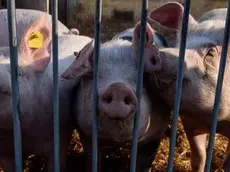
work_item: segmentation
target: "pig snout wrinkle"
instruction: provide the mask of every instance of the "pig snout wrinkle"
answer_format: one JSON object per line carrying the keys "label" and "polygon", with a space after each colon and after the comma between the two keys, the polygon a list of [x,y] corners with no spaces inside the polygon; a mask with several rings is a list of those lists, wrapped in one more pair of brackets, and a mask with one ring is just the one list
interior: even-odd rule
{"label": "pig snout wrinkle", "polygon": [[120,120],[124,120],[128,118],[133,115],[136,110],[136,97],[132,90],[128,88],[125,84],[117,82],[110,85],[104,90],[100,96],[99,101],[99,106],[100,114],[102,114],[105,116],[106,116],[111,119]]}

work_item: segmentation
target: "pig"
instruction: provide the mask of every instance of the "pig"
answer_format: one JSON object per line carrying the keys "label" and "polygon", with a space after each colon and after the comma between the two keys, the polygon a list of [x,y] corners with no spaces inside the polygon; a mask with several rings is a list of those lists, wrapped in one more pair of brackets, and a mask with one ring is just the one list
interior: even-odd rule
{"label": "pig", "polygon": [[[99,122],[98,126],[99,136],[99,172],[101,169],[101,159],[104,150],[104,146],[109,146],[118,147],[122,146],[127,142],[131,142],[133,136],[132,136],[134,117],[137,106],[137,99],[135,95],[136,91],[137,75],[138,71],[137,66],[138,65],[140,33],[141,25],[139,21],[134,28],[134,38],[132,42],[120,39],[114,39],[104,43],[101,45],[99,65],[99,100],[98,104],[99,112]],[[87,170],[92,171],[91,161],[92,157],[92,105],[93,101],[92,96],[93,77],[94,43],[93,39],[89,44],[84,47],[77,56],[76,60],[72,64],[62,75],[63,78],[71,80],[75,80],[77,87],[75,95],[75,100],[73,112],[76,120],[76,128],[79,133],[85,152],[88,156],[88,161]],[[140,127],[138,131],[139,136],[138,147],[138,151],[136,171],[141,172],[150,171],[153,160],[162,137],[168,125],[168,121],[170,116],[170,110],[157,94],[149,99],[144,86],[141,98],[140,115]],[[152,38],[149,38],[145,44],[152,44]]]}
{"label": "pig", "polygon": [[[184,70],[182,91],[181,95],[180,112],[181,118],[191,149],[191,161],[192,171],[203,172],[204,170],[206,158],[206,146],[207,136],[209,132],[212,118],[212,111],[214,103],[218,74],[220,60],[221,56],[223,36],[224,35],[225,21],[221,20],[217,17],[208,17],[209,19],[196,24],[192,25],[188,31],[186,49],[184,63]],[[153,89],[159,92],[161,98],[173,109],[176,87],[176,83],[178,64],[180,42],[178,42],[175,47],[167,48],[159,48],[153,45],[152,45],[145,49],[145,63],[146,85],[150,85],[147,91]],[[229,106],[230,100],[229,82],[230,80],[230,67],[229,58],[228,56],[226,65],[225,74],[220,104],[220,108],[218,120],[217,133],[218,133],[230,138],[230,122],[229,124],[230,114]],[[230,146],[228,146],[223,166],[224,171],[227,171],[230,167]],[[152,38],[154,33],[155,32],[151,32],[151,27],[147,27],[147,32],[148,38]],[[168,17],[164,12],[157,14],[163,18]],[[178,19],[178,22],[181,26],[181,19]],[[157,79],[158,86],[155,85]],[[175,13],[171,10],[172,15]],[[205,15],[212,13],[208,12]]]}
{"label": "pig", "polygon": [[[27,28],[31,24],[42,16],[46,16],[49,21],[49,25],[52,26],[52,20],[51,15],[47,14],[47,13],[35,10],[17,9],[16,10],[16,17],[17,35],[19,43],[24,32]],[[7,11],[6,9],[2,9],[1,11],[0,9],[0,22],[1,26],[0,38],[1,38],[0,47],[5,47],[9,46],[8,37],[8,24]],[[59,21],[58,22],[58,35],[60,35],[66,33],[66,34],[70,32],[68,28],[63,24]],[[79,35],[79,30],[78,33]],[[72,32],[75,33],[77,32]]]}
{"label": "pig", "polygon": [[[46,17],[42,17],[30,25],[25,31],[23,35],[18,50],[18,74],[20,101],[20,112],[22,139],[22,151],[23,155],[27,155],[33,153],[37,155],[44,156],[48,161],[47,167],[49,172],[54,172],[54,160],[53,117],[52,91],[53,87],[52,52],[51,40],[52,36],[51,30],[48,19]],[[14,153],[12,107],[11,98],[12,100],[10,71],[9,48],[7,47],[1,47],[0,50],[0,95],[1,99],[0,104],[1,109],[0,114],[0,138],[1,142],[0,149],[0,163],[5,172],[13,172],[15,167],[14,164]],[[60,171],[64,171],[66,160],[66,154],[68,147],[69,139],[71,138],[70,115],[70,106],[72,90],[74,88],[75,82],[69,80],[65,80],[61,77],[59,78],[60,100],[60,151]],[[60,35],[58,40],[59,48],[59,70],[58,77],[65,71],[74,60],[75,58],[73,51],[79,52],[87,43],[91,41],[92,38],[70,34]],[[42,48],[31,48],[28,43],[28,37],[35,31],[39,31],[42,35],[44,39]]]}

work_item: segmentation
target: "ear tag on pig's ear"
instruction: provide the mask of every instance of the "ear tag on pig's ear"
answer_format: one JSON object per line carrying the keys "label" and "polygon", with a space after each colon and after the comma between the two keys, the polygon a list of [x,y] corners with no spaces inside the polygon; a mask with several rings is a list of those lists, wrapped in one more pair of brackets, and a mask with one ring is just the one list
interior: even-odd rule
{"label": "ear tag on pig's ear", "polygon": [[28,42],[28,46],[31,48],[35,48],[39,49],[37,48],[42,48],[43,46],[44,41],[43,38],[43,34],[42,36],[41,32],[37,31],[33,32],[29,37]]}

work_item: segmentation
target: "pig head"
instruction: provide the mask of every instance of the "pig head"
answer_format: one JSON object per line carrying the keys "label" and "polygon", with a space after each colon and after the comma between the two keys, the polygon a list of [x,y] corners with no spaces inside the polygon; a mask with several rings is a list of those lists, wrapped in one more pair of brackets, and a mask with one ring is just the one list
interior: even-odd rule
{"label": "pig head", "polygon": [[[221,55],[224,29],[225,24],[224,21],[212,19],[214,20],[207,20],[199,23],[188,32],[185,56],[184,61],[183,83],[182,90],[180,108],[180,112],[185,131],[190,144],[191,152],[191,157],[192,171],[196,171],[203,172],[206,158],[206,139],[210,128],[215,95]],[[160,95],[171,108],[173,108],[176,89],[176,83],[179,54],[179,42],[175,48],[164,48],[160,49],[154,45],[145,49],[145,69],[147,77],[148,84],[157,89]],[[227,59],[224,81],[223,84],[218,122],[217,132],[230,138],[230,133],[228,132],[230,128],[229,122],[230,118],[230,111],[229,107],[230,99],[229,83],[230,79],[229,74],[230,66],[228,58]],[[224,170],[226,170],[230,167],[229,158],[229,146],[224,165]],[[150,32],[149,38],[153,34]],[[157,79],[158,86],[156,86],[156,81]]]}
{"label": "pig head", "polygon": [[[52,52],[51,42],[52,36],[50,25],[46,17],[42,17],[34,22],[26,29],[24,34],[22,35],[18,50],[18,79],[20,99],[20,115],[22,135],[22,139],[23,143],[22,148],[23,154],[28,154],[33,153],[37,155],[44,156],[48,161],[48,171],[54,171],[54,165],[53,149],[54,142],[53,137],[54,133],[53,128],[53,112],[52,99],[53,81],[52,58],[51,52]],[[0,149],[0,163],[5,171],[14,171],[14,153],[12,107],[12,93],[10,59],[9,60],[10,55],[8,46],[0,49],[0,103],[0,138],[1,142]],[[66,153],[71,134],[69,122],[69,113],[70,107],[69,102],[71,95],[72,87],[74,87],[74,82],[64,80],[60,79],[59,87],[60,91],[60,140],[60,171],[64,171],[66,160]],[[73,53],[75,51],[79,52],[81,48],[91,40],[91,39],[87,37],[69,34],[66,34],[59,37],[59,67],[59,74],[66,70],[69,65],[74,61],[75,57]],[[40,47],[35,47],[30,41],[36,41],[37,38],[31,36],[35,31],[40,33],[43,38],[43,40]]]}
{"label": "pig head", "polygon": [[[133,125],[135,112],[137,107],[136,89],[138,66],[138,59],[140,35],[140,21],[135,27],[133,38],[133,42],[125,40],[117,39],[109,41],[101,45],[100,53],[99,66],[98,104],[99,116],[98,126],[100,149],[102,149],[103,145],[120,146],[132,140]],[[62,77],[69,79],[75,79],[77,83],[78,87],[76,91],[74,112],[77,125],[77,129],[80,133],[80,137],[83,143],[84,148],[90,156],[92,153],[92,148],[91,144],[92,134],[92,119],[93,90],[94,46],[94,40],[93,40],[81,50],[76,59],[68,69],[63,73]],[[167,127],[168,119],[170,115],[170,109],[162,102],[158,95],[150,98],[147,94],[144,87],[141,98],[140,113],[140,121],[138,133],[139,135],[139,154],[137,171],[144,171],[150,168],[155,154],[164,132]],[[146,37],[146,47],[152,44],[152,37]],[[152,147],[149,145],[148,149],[146,149],[149,143]],[[151,159],[146,158],[146,153],[149,158]],[[151,31],[147,30],[146,33]]]}

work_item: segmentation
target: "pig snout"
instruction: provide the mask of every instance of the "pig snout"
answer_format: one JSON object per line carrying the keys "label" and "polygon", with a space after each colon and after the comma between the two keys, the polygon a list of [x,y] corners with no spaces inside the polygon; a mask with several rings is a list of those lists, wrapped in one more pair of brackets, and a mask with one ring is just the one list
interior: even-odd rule
{"label": "pig snout", "polygon": [[164,53],[159,51],[156,47],[150,49],[146,52],[145,53],[145,71],[147,72],[151,72],[160,71],[162,67],[162,59],[161,59],[163,55],[165,55]]}
{"label": "pig snout", "polygon": [[105,116],[111,119],[120,120],[124,120],[128,118],[133,115],[136,110],[136,97],[132,90],[124,84],[119,82],[109,85],[104,91],[103,90],[99,98],[99,106],[100,114],[104,114],[102,115]]}

